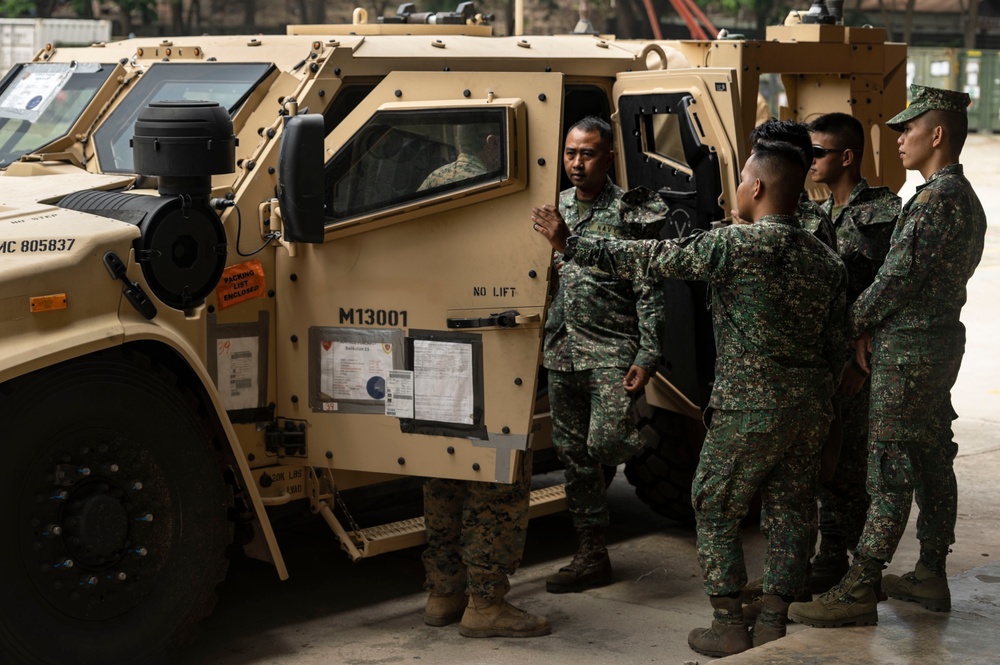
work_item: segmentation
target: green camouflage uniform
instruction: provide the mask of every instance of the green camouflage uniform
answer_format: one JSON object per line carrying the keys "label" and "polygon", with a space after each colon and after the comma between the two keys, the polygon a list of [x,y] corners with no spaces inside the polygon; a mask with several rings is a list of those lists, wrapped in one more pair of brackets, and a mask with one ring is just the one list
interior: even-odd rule
{"label": "green camouflage uniform", "polygon": [[503,598],[510,589],[508,577],[516,571],[520,563],[526,537],[532,456],[530,452],[520,455],[522,463],[514,483],[508,484],[432,478],[424,483],[424,507],[427,547],[422,556],[426,573],[426,588],[433,594],[447,595],[463,593],[489,599]]}
{"label": "green camouflage uniform", "polygon": [[[839,459],[832,479],[819,485],[818,494],[820,501],[820,528],[825,542],[824,551],[841,553],[855,548],[863,528],[869,501],[865,486],[868,444],[868,416],[871,385],[867,382],[855,396],[839,398],[842,435]],[[852,191],[847,202],[838,212],[833,222],[837,237],[837,250],[847,269],[847,301],[849,305],[869,286],[884,261],[901,203],[899,197],[886,187],[870,187],[863,177]],[[833,219],[834,205],[832,195],[821,207]],[[849,347],[847,358],[853,358],[853,348]]]}
{"label": "green camouflage uniform", "polygon": [[739,526],[755,493],[760,490],[769,533],[764,582],[764,592],[782,595],[798,593],[808,557],[809,521],[818,467],[818,454],[832,417],[830,398],[843,364],[846,272],[837,255],[802,229],[796,216],[771,215],[750,224],[739,224],[678,240],[626,242],[571,236],[566,253],[581,265],[593,265],[624,278],[650,275],[707,281],[712,287],[712,310],[717,349],[716,378],[709,405],[715,410],[693,483],[692,496],[697,518],[697,546],[708,595],[725,595],[740,591],[747,582]]}
{"label": "green camouflage uniform", "polygon": [[[500,599],[510,590],[508,576],[515,572],[521,561],[527,529],[532,457],[529,452],[521,455],[522,465],[514,482],[510,484],[444,479],[430,479],[424,483],[424,510],[427,545],[422,557],[426,573],[425,587],[433,594],[447,595],[463,593],[489,599]],[[421,186],[421,190],[482,175],[488,169],[477,157],[461,154],[457,161],[443,166],[431,173]]]}
{"label": "green camouflage uniform", "polygon": [[448,184],[476,177],[488,173],[488,168],[477,156],[461,153],[455,161],[439,167],[428,175],[420,186],[417,191],[421,191]]}
{"label": "green camouflage uniform", "polygon": [[803,193],[796,214],[805,230],[811,233],[827,246],[836,251],[837,247],[837,234],[830,217],[830,213],[818,204],[808,199],[805,193]]}
{"label": "green camouflage uniform", "polygon": [[[601,466],[621,464],[642,446],[630,420],[631,400],[622,382],[631,364],[652,371],[658,361],[665,308],[659,279],[621,279],[598,270],[564,262],[557,256],[558,287],[549,309],[545,325],[544,364],[548,371],[554,446],[566,468],[567,498],[575,529],[608,525],[605,482]],[[580,217],[573,187],[560,194],[559,211],[571,230],[586,237],[635,239],[657,237],[664,208],[658,197],[648,199],[644,190],[626,195],[609,179],[589,210]]]}
{"label": "green camouflage uniform", "polygon": [[904,207],[893,232],[889,252],[872,285],[864,291],[850,309],[850,335],[871,332],[873,347],[869,453],[867,486],[871,501],[857,554],[889,562],[905,529],[914,492],[920,511],[916,533],[921,545],[921,562],[935,574],[944,575],[947,550],[954,541],[957,489],[952,463],[957,452],[950,426],[955,416],[949,392],[957,376],[965,346],[965,330],[959,316],[966,299],[966,284],[983,254],[986,215],[960,164],[952,164],[931,175]]}

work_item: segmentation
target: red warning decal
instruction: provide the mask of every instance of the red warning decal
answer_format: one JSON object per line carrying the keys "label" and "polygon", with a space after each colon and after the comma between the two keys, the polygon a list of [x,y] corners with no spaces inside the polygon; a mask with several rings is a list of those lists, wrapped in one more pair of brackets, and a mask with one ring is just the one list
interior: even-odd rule
{"label": "red warning decal", "polygon": [[216,290],[218,308],[221,310],[250,299],[264,297],[266,289],[266,281],[262,265],[259,260],[255,259],[245,263],[231,265],[225,269]]}

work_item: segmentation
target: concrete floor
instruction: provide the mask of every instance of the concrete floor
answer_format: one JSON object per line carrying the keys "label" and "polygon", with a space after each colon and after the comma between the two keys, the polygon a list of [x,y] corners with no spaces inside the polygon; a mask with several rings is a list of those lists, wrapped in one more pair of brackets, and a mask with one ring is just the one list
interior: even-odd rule
{"label": "concrete floor", "polygon": [[[677,665],[711,661],[686,647],[689,629],[709,623],[711,612],[701,586],[692,532],[650,513],[636,498],[621,475],[609,492],[613,526],[609,533],[617,583],[581,594],[551,595],[544,591],[544,577],[566,561],[574,549],[568,515],[552,515],[532,521],[523,567],[512,580],[511,602],[551,619],[553,634],[543,638],[472,640],[459,636],[456,626],[433,628],[423,625],[420,550],[396,552],[352,565],[340,551],[331,532],[312,526],[283,532],[280,536],[292,579],[280,583],[270,566],[251,561],[234,561],[214,614],[205,623],[199,640],[172,659],[176,665],[367,665],[394,663],[514,665],[671,663]],[[995,489],[1000,472],[1000,355],[995,348],[1000,332],[996,295],[1000,290],[1000,174],[1000,137],[973,135],[962,158],[991,220],[985,256],[972,282],[963,318],[968,328],[967,354],[954,394],[956,439],[961,446],[956,465],[960,494],[956,544],[948,561],[954,609],[949,614],[930,613],[911,603],[892,601],[880,605],[878,627],[822,629],[791,625],[788,638],[722,661],[735,664],[916,665],[1000,663],[1000,506]],[[911,570],[918,553],[913,531],[914,509],[910,526],[888,571],[899,574]],[[764,542],[755,526],[743,532],[750,575],[760,572]],[[918,174],[901,192],[905,200],[920,179]]]}

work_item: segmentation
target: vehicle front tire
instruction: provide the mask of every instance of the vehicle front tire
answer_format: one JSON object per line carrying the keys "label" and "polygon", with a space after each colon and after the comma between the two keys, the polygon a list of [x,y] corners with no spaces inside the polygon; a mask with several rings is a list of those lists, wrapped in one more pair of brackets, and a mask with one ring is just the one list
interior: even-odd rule
{"label": "vehicle front tire", "polygon": [[7,463],[8,480],[0,488],[0,632],[1,661],[29,665],[126,665],[157,662],[171,644],[184,639],[215,604],[215,586],[224,578],[227,566],[225,549],[232,539],[233,525],[228,516],[233,493],[222,477],[219,447],[191,394],[168,372],[141,355],[115,350],[68,362],[0,385],[0,448]]}
{"label": "vehicle front tire", "polygon": [[643,447],[625,465],[625,477],[635,489],[637,496],[655,512],[674,521],[689,525],[694,525],[695,517],[691,501],[692,483],[706,431],[703,423],[675,412],[655,407],[647,403],[645,394],[640,394],[633,405],[636,425]]}

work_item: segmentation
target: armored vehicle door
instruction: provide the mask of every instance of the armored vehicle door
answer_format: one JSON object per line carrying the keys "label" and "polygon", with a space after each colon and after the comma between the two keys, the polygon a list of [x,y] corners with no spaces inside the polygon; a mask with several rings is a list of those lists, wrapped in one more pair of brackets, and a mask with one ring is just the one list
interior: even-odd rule
{"label": "armored vehicle door", "polygon": [[397,72],[385,77],[334,127],[325,140],[325,225],[319,242],[290,245],[276,256],[277,416],[306,433],[305,455],[309,465],[342,470],[510,482],[523,450],[529,446],[552,252],[531,228],[530,207],[556,201],[561,165],[562,76],[552,73],[444,72]]}
{"label": "armored vehicle door", "polygon": [[[723,222],[737,203],[735,194],[746,153],[748,128],[742,127],[736,76],[734,70],[701,68],[662,72],[620,73],[613,91],[618,117],[619,177],[628,188],[643,186],[658,192],[671,208],[662,232],[663,238],[678,238]],[[694,403],[705,407],[714,375],[714,346],[704,284],[665,279],[669,323],[664,336],[663,365],[670,381]]]}

